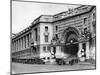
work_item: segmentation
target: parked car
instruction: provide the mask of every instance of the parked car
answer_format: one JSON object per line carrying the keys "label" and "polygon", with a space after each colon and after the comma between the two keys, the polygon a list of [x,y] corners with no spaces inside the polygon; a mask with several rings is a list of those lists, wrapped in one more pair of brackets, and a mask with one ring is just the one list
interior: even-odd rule
{"label": "parked car", "polygon": [[36,63],[34,64],[45,64],[45,63],[42,59],[38,58],[35,58],[34,62]]}
{"label": "parked car", "polygon": [[65,63],[65,61],[61,58],[56,58],[56,63],[59,65],[64,65]]}
{"label": "parked car", "polygon": [[43,62],[43,60],[39,58],[34,58],[32,59],[26,59],[25,63],[30,64],[45,64],[45,62]]}
{"label": "parked car", "polygon": [[62,58],[56,58],[56,63],[59,65],[63,65],[68,64],[72,65],[78,63],[78,61],[79,61],[77,56],[73,55],[69,55],[71,56],[64,58],[66,57]]}

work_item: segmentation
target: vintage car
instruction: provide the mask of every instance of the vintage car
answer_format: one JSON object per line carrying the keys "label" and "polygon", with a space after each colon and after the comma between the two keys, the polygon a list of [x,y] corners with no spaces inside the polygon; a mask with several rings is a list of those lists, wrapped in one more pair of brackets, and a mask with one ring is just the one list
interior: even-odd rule
{"label": "vintage car", "polygon": [[79,61],[77,56],[73,55],[68,56],[70,57],[57,58],[56,59],[56,63],[59,65],[63,65],[68,64],[72,65],[78,63],[78,61]]}

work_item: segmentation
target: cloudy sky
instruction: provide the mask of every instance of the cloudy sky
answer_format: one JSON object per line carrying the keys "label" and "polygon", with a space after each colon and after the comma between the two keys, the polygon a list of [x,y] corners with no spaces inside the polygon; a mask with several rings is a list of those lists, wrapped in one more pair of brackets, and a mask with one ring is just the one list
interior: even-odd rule
{"label": "cloudy sky", "polygon": [[44,14],[45,15],[53,15],[61,12],[66,11],[70,8],[75,8],[79,6],[80,5],[75,5],[61,4],[54,4],[54,3],[52,4],[50,3],[51,4],[47,3],[31,2],[24,2],[12,1],[12,33],[17,33],[21,31],[30,25],[31,25],[31,24],[34,20],[35,19],[39,16]]}

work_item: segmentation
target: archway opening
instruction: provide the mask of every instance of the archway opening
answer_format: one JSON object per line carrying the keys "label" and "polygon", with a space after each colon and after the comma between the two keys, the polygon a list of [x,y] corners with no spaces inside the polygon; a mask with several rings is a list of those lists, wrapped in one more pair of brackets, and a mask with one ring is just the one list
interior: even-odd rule
{"label": "archway opening", "polygon": [[64,49],[64,53],[73,55],[77,55],[78,51],[78,38],[79,34],[78,36],[76,32],[72,30],[73,31],[66,31],[65,38],[65,44]]}

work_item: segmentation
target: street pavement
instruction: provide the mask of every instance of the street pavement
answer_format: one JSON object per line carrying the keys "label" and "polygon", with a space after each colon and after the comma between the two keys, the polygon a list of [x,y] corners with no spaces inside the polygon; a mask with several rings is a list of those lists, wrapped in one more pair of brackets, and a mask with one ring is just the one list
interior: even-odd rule
{"label": "street pavement", "polygon": [[11,70],[12,74],[23,73],[31,73],[44,72],[58,71],[62,71],[75,70],[83,70],[87,69],[85,70],[90,69],[95,69],[95,65],[89,64],[84,63],[86,64],[81,63],[83,64],[79,63],[81,64],[77,64],[70,66],[72,65],[58,65],[44,64],[28,64],[16,63],[12,63],[11,67],[12,65],[12,72]]}

